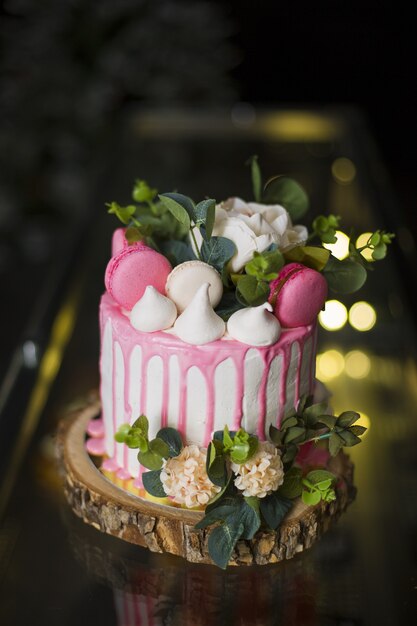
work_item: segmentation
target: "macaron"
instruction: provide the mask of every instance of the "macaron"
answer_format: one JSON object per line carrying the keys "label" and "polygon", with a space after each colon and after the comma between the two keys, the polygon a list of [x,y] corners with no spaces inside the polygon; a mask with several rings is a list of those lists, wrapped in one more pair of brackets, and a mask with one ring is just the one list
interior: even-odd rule
{"label": "macaron", "polygon": [[220,274],[210,265],[202,261],[196,260],[192,260],[182,263],[175,267],[168,277],[166,284],[166,294],[175,304],[179,313],[182,313],[191,302],[198,289],[205,283],[209,283],[209,289],[208,293],[211,305],[213,309],[219,304],[223,293],[223,286]]}
{"label": "macaron", "polygon": [[109,260],[105,274],[105,281],[106,289],[116,302],[123,308],[130,311],[135,304],[143,295],[147,286],[151,285],[162,294],[165,294],[165,286],[167,278],[173,268],[168,260],[161,254],[139,242],[135,244],[125,247]]}
{"label": "macaron", "polygon": [[319,312],[323,308],[327,295],[328,287],[324,276],[315,270],[298,263],[290,263],[283,268],[276,279],[270,283],[270,294],[269,301],[272,305],[276,316],[283,327],[292,328],[308,325],[314,322]]}

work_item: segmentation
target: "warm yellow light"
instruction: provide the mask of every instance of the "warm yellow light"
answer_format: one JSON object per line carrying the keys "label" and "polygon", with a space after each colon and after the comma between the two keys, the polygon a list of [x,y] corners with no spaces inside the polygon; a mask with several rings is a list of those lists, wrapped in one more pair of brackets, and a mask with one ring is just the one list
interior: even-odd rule
{"label": "warm yellow light", "polygon": [[339,351],[332,349],[318,355],[316,361],[316,371],[318,379],[325,382],[339,376],[344,371],[344,357]]}
{"label": "warm yellow light", "polygon": [[331,167],[332,174],[337,183],[344,185],[350,184],[354,179],[356,175],[356,168],[353,162],[349,159],[344,157],[336,158]]}
{"label": "warm yellow light", "polygon": [[369,303],[362,301],[356,303],[350,308],[349,315],[349,322],[353,328],[359,331],[363,332],[372,329],[376,322],[377,317],[375,310]]}
{"label": "warm yellow light", "polygon": [[[372,233],[369,232],[361,234],[357,239],[356,242],[356,247],[359,248],[365,246],[368,241]],[[361,254],[365,259],[369,261],[373,261],[372,255],[372,251],[368,248],[361,252]]]}
{"label": "warm yellow light", "polygon": [[330,244],[323,244],[324,247],[331,251],[333,256],[340,260],[342,260],[348,256],[349,252],[349,245],[350,239],[346,234],[341,231],[336,231],[336,235],[337,239],[336,243]]}
{"label": "warm yellow light", "polygon": [[355,379],[360,379],[365,378],[369,374],[371,367],[371,363],[370,359],[367,354],[359,350],[353,350],[348,353],[345,357],[345,370],[348,376]]}
{"label": "warm yellow light", "polygon": [[338,330],[344,326],[348,318],[347,308],[338,300],[330,300],[325,303],[325,310],[319,313],[319,321],[322,327],[327,330],[334,331]]}

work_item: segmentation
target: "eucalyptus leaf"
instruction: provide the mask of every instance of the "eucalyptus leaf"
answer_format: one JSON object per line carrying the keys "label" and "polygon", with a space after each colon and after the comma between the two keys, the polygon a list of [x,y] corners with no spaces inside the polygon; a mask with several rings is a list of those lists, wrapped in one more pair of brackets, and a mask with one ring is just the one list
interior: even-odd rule
{"label": "eucalyptus leaf", "polygon": [[316,270],[317,271],[322,271],[327,266],[330,256],[330,251],[322,247],[308,246],[297,246],[283,253],[287,262],[296,262]]}
{"label": "eucalyptus leaf", "polygon": [[158,431],[157,436],[162,441],[167,445],[168,449],[168,457],[175,457],[179,455],[183,447],[183,443],[181,437],[179,433],[176,429],[169,427],[164,427]]}
{"label": "eucalyptus leaf", "polygon": [[147,438],[148,437],[149,423],[147,418],[145,415],[141,415],[135,421],[132,425],[132,428],[136,428],[140,429],[141,433]]}
{"label": "eucalyptus leaf", "polygon": [[359,437],[349,430],[344,430],[339,433],[338,434],[344,442],[344,446],[351,447],[352,447],[361,443],[361,439]]}
{"label": "eucalyptus leaf", "polygon": [[114,438],[116,442],[120,443],[124,443],[127,436],[131,428],[129,424],[126,423],[121,425],[116,433],[115,432]]}
{"label": "eucalyptus leaf", "polygon": [[168,458],[170,455],[170,448],[168,444],[162,439],[157,436],[157,437],[149,442],[149,449],[154,453],[159,455],[164,458]]}
{"label": "eucalyptus leaf", "polygon": [[143,485],[146,491],[153,496],[161,498],[166,496],[160,477],[161,471],[159,470],[157,471],[150,471],[142,473],[142,479]]}
{"label": "eucalyptus leaf", "polygon": [[321,499],[321,495],[319,491],[315,491],[311,492],[306,490],[302,492],[302,499],[303,503],[309,506],[313,506],[317,505],[320,501]]}
{"label": "eucalyptus leaf", "polygon": [[367,428],[363,426],[359,425],[354,425],[349,428],[349,429],[353,434],[358,436],[362,435],[366,432]]}
{"label": "eucalyptus leaf", "polygon": [[272,442],[276,444],[277,445],[281,445],[282,441],[283,433],[278,429],[271,424],[269,428],[269,436]]}
{"label": "eucalyptus leaf", "polygon": [[223,269],[236,252],[236,246],[232,241],[224,237],[217,237],[211,237],[210,241],[203,241],[200,251],[201,260],[211,265],[221,273],[222,273]]}
{"label": "eucalyptus leaf", "polygon": [[233,520],[229,523],[225,522],[225,523],[212,530],[208,539],[208,545],[209,553],[214,563],[223,569],[226,569],[234,548],[244,529],[243,524],[234,525]]}
{"label": "eucalyptus leaf", "polygon": [[195,207],[196,223],[204,226],[204,237],[206,241],[210,240],[212,233],[215,221],[215,215],[216,201],[213,199],[207,199],[198,203]]}
{"label": "eucalyptus leaf", "polygon": [[285,430],[286,429],[297,425],[298,423],[298,419],[297,417],[293,415],[294,416],[290,416],[284,419],[281,425],[281,430]]}
{"label": "eucalyptus leaf", "polygon": [[106,204],[109,214],[114,214],[123,224],[128,225],[133,215],[135,214],[136,208],[134,205],[124,206],[124,207],[120,205],[116,202],[113,202]]}
{"label": "eucalyptus leaf", "polygon": [[148,447],[148,443],[146,438],[141,433],[138,429],[131,429],[131,432],[126,436],[125,443],[130,449],[135,449],[139,448],[143,451],[146,451]]}
{"label": "eucalyptus leaf", "polygon": [[[189,230],[191,225],[190,213],[185,206],[178,201],[178,197],[181,194],[160,194],[158,197],[175,218]],[[194,214],[194,208],[192,208],[192,214]]]}
{"label": "eucalyptus leaf", "polygon": [[183,241],[177,240],[170,240],[168,241],[161,242],[160,247],[161,251],[168,259],[174,267],[184,262],[191,260],[195,260],[196,258],[191,246]]}
{"label": "eucalyptus leaf", "polygon": [[268,527],[274,530],[278,528],[289,511],[293,507],[293,502],[288,498],[283,496],[281,492],[276,491],[260,500],[260,509],[263,517]]}
{"label": "eucalyptus leaf", "polygon": [[259,282],[254,276],[244,275],[238,280],[237,291],[243,298],[247,305],[252,306],[258,306],[267,301],[270,293],[270,288],[268,282]]}
{"label": "eucalyptus leaf", "polygon": [[259,509],[259,502],[258,498],[252,497],[245,497],[241,502],[241,506],[226,519],[229,524],[232,518],[235,524],[242,524],[243,528],[241,536],[245,539],[249,540],[252,539],[260,527],[261,521]]}
{"label": "eucalyptus leaf", "polygon": [[287,210],[293,220],[297,220],[303,216],[307,211],[309,207],[309,200],[305,191],[298,182],[291,178],[283,176],[278,176],[268,180],[264,188],[263,197],[263,201],[269,204],[280,204]]}
{"label": "eucalyptus leaf", "polygon": [[329,259],[323,271],[325,277],[331,290],[337,293],[345,294],[354,292],[361,288],[365,282],[367,277],[367,271],[361,264],[349,258],[341,261],[330,255]]}
{"label": "eucalyptus leaf", "polygon": [[325,413],[328,407],[327,401],[319,403],[313,404],[305,408],[303,412],[303,416],[306,420],[308,425],[311,426],[315,424],[319,416]]}
{"label": "eucalyptus leaf", "polygon": [[328,414],[322,414],[324,415],[319,415],[317,419],[319,423],[323,424],[324,425],[331,430],[332,429],[333,429],[336,423],[336,417],[332,415]]}
{"label": "eucalyptus leaf", "polygon": [[140,451],[137,456],[139,463],[148,469],[153,470],[157,470],[161,469],[163,462],[163,456],[156,452],[149,449],[144,452]]}
{"label": "eucalyptus leaf", "polygon": [[285,498],[289,499],[293,499],[299,497],[302,491],[302,473],[301,469],[296,467],[292,467],[286,472],[284,476],[284,480],[283,484],[279,488],[279,494]]}
{"label": "eucalyptus leaf", "polygon": [[331,455],[333,457],[337,455],[343,447],[344,445],[344,440],[336,433],[332,433],[329,439],[329,451]]}
{"label": "eucalyptus leaf", "polygon": [[284,438],[285,445],[291,442],[294,442],[301,437],[304,438],[305,432],[305,427],[293,426],[295,427],[288,428],[285,433]]}
{"label": "eucalyptus leaf", "polygon": [[306,477],[314,486],[324,481],[330,480],[330,483],[336,480],[336,476],[330,472],[326,470],[322,469],[317,469],[309,472]]}
{"label": "eucalyptus leaf", "polygon": [[353,424],[360,418],[360,414],[356,412],[352,411],[346,411],[341,413],[339,417],[337,419],[337,426],[339,426],[343,428],[347,428]]}

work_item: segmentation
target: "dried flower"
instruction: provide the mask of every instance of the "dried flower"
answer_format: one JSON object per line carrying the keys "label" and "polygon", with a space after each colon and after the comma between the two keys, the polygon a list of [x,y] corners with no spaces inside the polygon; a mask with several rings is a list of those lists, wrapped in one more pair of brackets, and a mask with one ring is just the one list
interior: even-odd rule
{"label": "dried flower", "polygon": [[184,447],[178,456],[164,460],[163,466],[160,477],[167,496],[172,497],[174,502],[185,505],[186,507],[191,508],[206,505],[213,496],[220,491],[220,488],[212,483],[209,478],[206,471],[206,453],[200,449],[197,445],[190,445]]}
{"label": "dried flower", "polygon": [[257,452],[245,462],[241,464],[232,463],[231,466],[233,472],[237,475],[234,481],[235,486],[242,491],[244,496],[254,496],[262,498],[277,490],[284,480],[284,473],[283,466],[280,454],[276,447],[271,442],[260,442]]}

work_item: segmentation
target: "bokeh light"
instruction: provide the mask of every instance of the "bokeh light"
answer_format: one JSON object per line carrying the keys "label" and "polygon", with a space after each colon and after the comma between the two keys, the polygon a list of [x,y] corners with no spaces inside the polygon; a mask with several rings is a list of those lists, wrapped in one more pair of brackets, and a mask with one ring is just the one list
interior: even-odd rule
{"label": "bokeh light", "polygon": [[337,377],[344,371],[345,361],[342,353],[335,349],[331,349],[324,352],[324,353],[317,355],[316,364],[316,371],[318,379],[324,382],[328,381]]}
{"label": "bokeh light", "polygon": [[331,251],[332,255],[336,257],[337,259],[342,260],[348,256],[349,252],[349,245],[350,239],[346,234],[341,231],[336,231],[336,236],[337,240],[336,243],[330,244],[324,243],[322,246]]}
{"label": "bokeh light", "polygon": [[353,350],[346,354],[345,359],[345,371],[348,376],[355,379],[362,379],[366,377],[369,373],[371,368],[371,361],[368,355],[360,350]]}
{"label": "bokeh light", "polygon": [[[367,243],[369,239],[372,234],[371,232],[367,232],[362,234],[357,238],[356,243],[356,247],[358,248],[363,247]],[[372,252],[369,248],[362,251],[361,254],[367,261],[373,261],[372,254]]]}
{"label": "bokeh light", "polygon": [[356,175],[356,168],[353,162],[349,159],[344,157],[336,158],[331,167],[332,174],[336,182],[342,185],[346,185],[351,183],[354,179]]}
{"label": "bokeh light", "polygon": [[325,309],[319,313],[319,322],[322,327],[330,331],[335,331],[341,329],[346,324],[348,317],[347,309],[344,304],[337,300],[328,300],[325,305]]}
{"label": "bokeh light", "polygon": [[376,322],[377,317],[375,309],[368,303],[364,301],[360,301],[352,305],[349,311],[349,322],[353,328],[357,330],[362,332],[367,331],[373,328]]}

